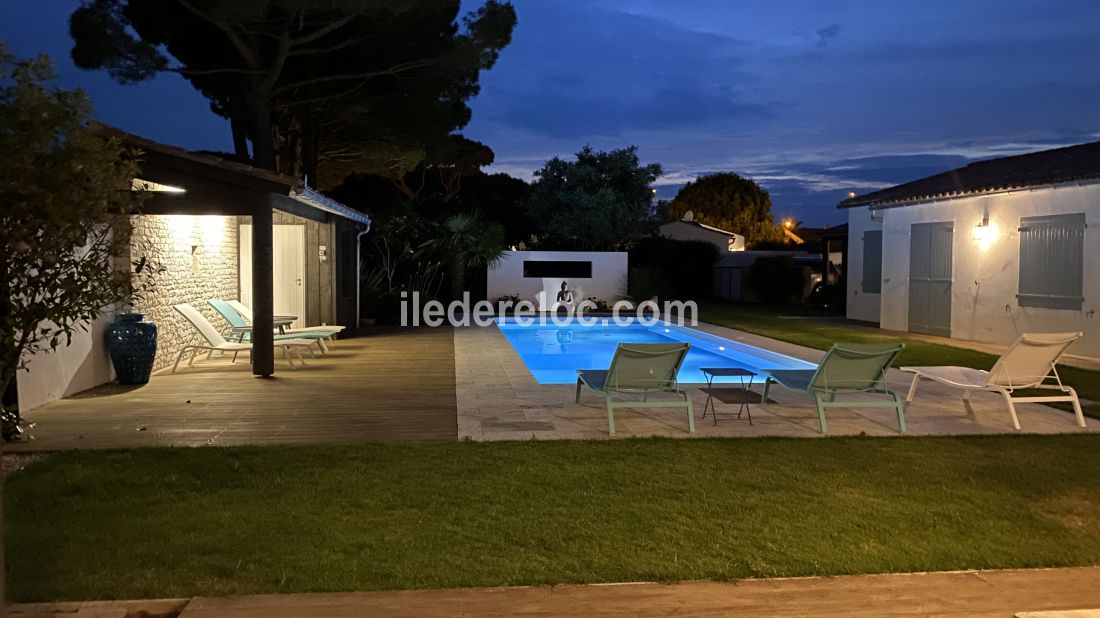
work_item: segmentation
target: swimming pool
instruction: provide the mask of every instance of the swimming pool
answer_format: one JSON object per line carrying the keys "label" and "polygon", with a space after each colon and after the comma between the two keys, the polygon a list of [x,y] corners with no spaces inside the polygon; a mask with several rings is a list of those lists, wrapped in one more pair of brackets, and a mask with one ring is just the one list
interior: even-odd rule
{"label": "swimming pool", "polygon": [[[765,369],[814,369],[815,365],[798,359],[688,328],[667,324],[646,326],[634,321],[628,325],[617,325],[609,320],[602,320],[596,325],[585,326],[575,323],[560,325],[551,323],[522,325],[510,318],[496,318],[496,324],[539,384],[575,384],[577,369],[608,369],[618,343],[656,343],[687,342],[692,345],[678,375],[680,383],[706,383],[700,368],[706,367],[739,367],[758,373]],[[715,382],[739,382],[738,378],[717,378]]]}

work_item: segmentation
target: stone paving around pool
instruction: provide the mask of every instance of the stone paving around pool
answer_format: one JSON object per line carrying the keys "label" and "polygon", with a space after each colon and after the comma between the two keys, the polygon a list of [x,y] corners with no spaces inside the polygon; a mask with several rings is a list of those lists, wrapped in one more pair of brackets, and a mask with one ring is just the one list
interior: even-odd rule
{"label": "stone paving around pool", "polygon": [[[539,385],[497,327],[468,327],[454,329],[458,423],[458,437],[479,440],[575,439],[609,439],[603,396],[593,390],[582,391],[581,404],[574,403],[575,385]],[[745,437],[762,436],[821,437],[813,397],[772,386],[768,405],[750,404],[753,423],[735,418],[739,404],[717,401],[718,421],[714,426],[710,413],[702,420],[706,385],[681,385],[692,394],[695,412],[696,437]],[[1004,400],[997,394],[973,393],[973,417],[962,404],[962,391],[924,380],[915,401],[906,406],[907,435],[953,435],[1015,433]],[[650,436],[689,437],[684,410],[671,408],[619,408],[615,410],[616,438]],[[829,435],[899,435],[895,412],[885,408],[830,408],[826,411]],[[1078,428],[1071,413],[1038,404],[1017,404],[1022,433],[1100,432],[1100,420],[1087,419],[1088,429]],[[825,352],[722,327],[700,323],[697,330],[817,363]],[[893,368],[888,374],[889,387],[904,396],[912,376]],[[725,390],[722,397],[735,402],[736,394]],[[758,396],[762,388],[757,382],[752,389]]]}

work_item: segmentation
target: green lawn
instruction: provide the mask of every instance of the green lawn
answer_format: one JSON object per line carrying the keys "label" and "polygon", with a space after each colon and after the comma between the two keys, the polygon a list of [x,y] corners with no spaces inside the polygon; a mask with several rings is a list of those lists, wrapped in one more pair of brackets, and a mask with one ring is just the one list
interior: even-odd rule
{"label": "green lawn", "polygon": [[[868,343],[899,341],[897,337],[884,333],[880,334],[870,329],[848,325],[840,321],[824,321],[813,315],[798,314],[798,308],[789,310],[725,303],[710,303],[700,306],[700,320],[813,348],[826,350],[835,342]],[[909,338],[904,338],[905,347],[894,366],[953,365],[985,369],[990,369],[998,357],[987,353]],[[1100,372],[1059,365],[1058,371],[1064,382],[1075,388],[1081,398],[1100,402]],[[1086,414],[1100,419],[1100,404],[1084,405]]]}
{"label": "green lawn", "polygon": [[61,453],[31,465],[7,482],[7,549],[9,598],[20,601],[509,585],[640,580],[682,580],[1003,567],[1047,567],[1100,564],[1100,436],[1077,434],[1054,436],[983,436],[948,438],[863,438],[699,440],[646,439],[593,442],[452,443],[416,446],[203,448]]}

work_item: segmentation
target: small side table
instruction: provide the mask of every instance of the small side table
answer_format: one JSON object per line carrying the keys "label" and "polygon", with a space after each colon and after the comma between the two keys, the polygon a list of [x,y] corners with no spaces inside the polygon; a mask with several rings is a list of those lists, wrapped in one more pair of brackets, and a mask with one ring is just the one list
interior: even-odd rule
{"label": "small side table", "polygon": [[288,326],[298,319],[298,316],[286,315],[277,315],[273,317],[273,325],[279,332],[279,334],[285,334]]}
{"label": "small side table", "polygon": [[[757,373],[741,368],[707,368],[700,368],[707,380],[708,396],[704,408],[703,419],[705,419],[708,406],[710,407],[714,424],[717,425],[716,407],[713,401],[713,382],[715,377],[739,377],[746,395],[753,384],[753,380]],[[738,410],[737,419],[741,418],[742,413],[746,414],[750,425],[752,425],[750,406],[747,399],[741,402]]]}

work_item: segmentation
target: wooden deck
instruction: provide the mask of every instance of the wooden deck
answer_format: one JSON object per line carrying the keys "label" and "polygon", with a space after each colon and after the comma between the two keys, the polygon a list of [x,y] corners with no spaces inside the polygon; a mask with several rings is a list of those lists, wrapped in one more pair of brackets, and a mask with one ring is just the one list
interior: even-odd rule
{"label": "wooden deck", "polygon": [[452,329],[376,329],[363,336],[341,340],[326,354],[294,372],[278,358],[275,378],[253,378],[245,358],[235,364],[219,359],[196,361],[194,367],[172,374],[155,375],[147,385],[136,387],[105,385],[26,413],[26,417],[38,424],[30,433],[34,440],[5,447],[14,451],[38,451],[146,446],[197,446],[249,444],[412,442],[455,440],[457,432],[453,335]]}

